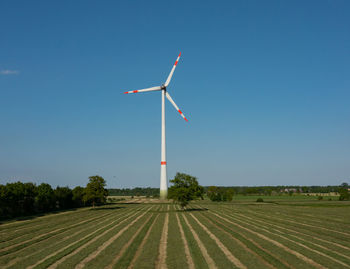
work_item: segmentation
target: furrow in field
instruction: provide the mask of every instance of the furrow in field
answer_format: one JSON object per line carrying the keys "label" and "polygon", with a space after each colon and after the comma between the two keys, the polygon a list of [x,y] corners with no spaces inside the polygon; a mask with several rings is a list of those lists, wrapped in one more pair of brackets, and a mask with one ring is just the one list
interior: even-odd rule
{"label": "furrow in field", "polygon": [[[52,229],[53,223],[56,228],[60,227],[64,227],[70,224],[75,223],[81,218],[75,218],[77,219],[69,218],[71,219],[66,219],[60,220],[57,222],[51,223],[51,221],[46,223],[41,223],[37,229],[26,231],[22,231],[25,233],[17,233],[16,230],[14,231],[11,230],[7,231],[6,236],[1,236],[2,239],[0,245],[1,245],[0,250],[0,251],[5,248],[10,246],[10,244],[12,245],[23,242],[29,239],[31,239],[41,234],[43,234]],[[31,226],[23,228],[23,230],[29,229],[34,226],[29,225]],[[111,213],[107,213],[104,215],[109,214]]]}
{"label": "furrow in field", "polygon": [[[291,229],[284,227],[280,226],[283,225],[291,225],[294,227],[296,226],[293,224],[285,224],[283,221],[285,220],[276,217],[272,217],[268,215],[266,216],[265,214],[263,217],[259,215],[257,217],[255,214],[251,214],[255,217],[261,219],[259,220],[265,223],[269,223],[270,225],[276,226],[275,222],[274,222],[271,224],[271,221],[275,220],[279,221],[279,225],[278,227],[292,231],[303,236],[307,236],[315,240],[325,243],[333,245],[346,250],[350,250],[350,248],[339,243],[328,240],[323,239],[318,236],[315,236],[311,234],[309,234],[309,232],[316,232],[307,230],[308,233],[303,232],[299,232],[294,230],[295,229]],[[269,219],[265,219],[265,217],[269,217]],[[244,215],[245,216],[247,217],[248,216]]]}
{"label": "furrow in field", "polygon": [[[9,229],[1,234],[2,241],[6,241],[7,242],[20,239],[21,238],[29,234],[25,231],[29,229],[31,234],[38,231],[40,232],[44,229],[49,229],[52,220],[43,220],[45,221],[40,221],[40,222],[33,225],[30,223],[26,224],[15,230]],[[75,218],[73,218],[69,215],[61,216],[57,216],[56,219],[53,219],[56,225],[58,226],[62,224],[65,225],[69,224],[66,221],[75,222],[75,219],[80,219],[89,216],[89,212],[85,212],[88,210],[85,210],[81,212],[76,212]],[[13,238],[9,238],[2,235],[12,236],[16,236]],[[106,213],[109,214],[111,213]]]}
{"label": "furrow in field", "polygon": [[[75,268],[78,269],[82,268],[89,262],[94,259],[105,249],[111,244],[118,238],[128,229],[149,211],[153,206],[151,206],[151,207],[139,216],[126,226],[122,229],[115,235],[108,240],[103,243],[99,248],[88,256],[78,264],[77,264]],[[87,246],[85,245],[84,244],[81,248],[81,249],[78,249],[71,254],[75,253],[74,254],[74,255],[79,252],[82,248],[84,248]],[[93,240],[88,243],[89,244],[91,244]],[[56,267],[50,267],[52,269]],[[122,222],[118,223],[121,224]]]}
{"label": "furrow in field", "polygon": [[[272,228],[274,230],[280,233],[285,234],[292,237],[304,242],[325,250],[330,252],[336,255],[338,255],[349,260],[350,260],[350,256],[340,253],[332,249],[330,249],[324,246],[305,239],[305,235],[310,237],[314,240],[319,240],[319,238],[305,234],[304,234],[300,232],[277,225],[269,223],[256,219],[240,214],[235,214],[255,222],[270,225],[268,226],[260,226],[265,228],[272,229],[269,226],[277,227],[277,230],[276,228]],[[321,240],[327,243],[328,244],[332,244],[333,242],[325,240]],[[301,235],[302,237],[291,234],[294,233]],[[280,230],[281,229],[287,231],[289,232],[287,233],[286,233]]]}
{"label": "furrow in field", "polygon": [[[1,268],[5,269],[9,268],[13,266],[20,261],[24,259],[26,259],[41,252],[42,250],[43,249],[39,249],[38,251],[31,253],[31,254],[24,257],[18,257],[12,260]],[[77,231],[77,232],[71,235],[66,237],[62,239],[65,240],[66,240],[79,234],[82,231]],[[59,241],[55,243],[50,246],[53,246],[57,244],[62,243]]]}
{"label": "furrow in field", "polygon": [[[291,220],[284,218],[283,217],[283,221],[285,221],[293,224],[294,225],[299,225],[318,229],[328,231],[333,233],[337,233],[343,235],[350,236],[350,233],[343,232],[332,229],[327,228],[315,225],[313,225],[296,221]],[[255,214],[267,216],[265,214],[254,212]]]}
{"label": "furrow in field", "polygon": [[[303,222],[312,224],[314,223],[318,223],[322,225],[322,224],[330,222],[344,226],[339,230],[348,230],[350,229],[348,219],[346,222],[346,218],[340,219],[339,220],[336,216],[338,215],[331,214],[331,211],[327,210],[327,214],[325,214],[324,210],[322,213],[313,211],[312,214],[304,213],[305,209],[301,210],[302,211],[298,210],[289,209],[288,211],[293,214],[293,220],[299,220]],[[276,212],[270,212],[270,214],[274,213],[277,215],[289,218],[290,214],[286,214],[284,210],[280,210]]]}
{"label": "furrow in field", "polygon": [[[89,241],[88,242],[87,244],[91,244],[91,243],[95,241],[99,238],[124,222],[138,213],[138,212],[134,213],[132,212],[128,214],[120,217],[113,221],[113,222],[109,223],[78,240],[68,245],[63,248],[56,251],[47,256],[33,265],[32,265],[26,268],[30,269],[44,262],[50,258],[55,256],[63,252],[67,249],[75,245],[80,243],[96,234],[102,230],[113,224],[117,222],[121,219],[126,216],[126,218],[115,226],[113,226],[104,231],[103,233],[98,235]],[[50,266],[50,268],[55,268],[70,256],[74,255],[72,253],[76,254],[74,252],[78,250],[77,249],[75,251],[63,257]],[[84,246],[78,248],[79,252],[86,244],[82,245]]]}
{"label": "furrow in field", "polygon": [[[16,226],[20,227],[22,223],[23,224],[24,224],[28,222],[33,222],[33,220],[31,219],[27,220],[21,220],[19,224],[18,221],[16,221],[8,223],[1,224],[1,228],[5,227],[5,229],[1,229],[1,233],[2,232],[6,229],[11,229],[6,227],[9,226]],[[60,215],[73,214],[77,212],[75,211],[66,211],[68,212],[63,212],[51,214],[50,213],[44,216],[40,216],[37,221],[41,221],[43,219],[52,217],[54,218],[59,215],[62,216]],[[88,208],[84,209],[79,209],[80,211],[87,210],[88,210]]]}
{"label": "furrow in field", "polygon": [[[31,251],[29,255],[23,256],[23,254],[16,254],[16,258],[12,260],[10,260],[5,266],[4,264],[4,268],[8,268],[20,261],[26,259],[39,253],[44,251],[46,247],[41,247],[40,244],[44,243],[49,240],[55,240],[51,245],[50,243],[50,248],[55,247],[53,246],[58,245],[65,241],[68,241],[73,237],[82,233],[84,233],[85,226],[76,227],[79,229],[77,232],[73,233],[69,230],[65,231],[64,233],[69,233],[68,235],[63,238],[54,238],[64,234],[62,233],[43,240],[38,242],[37,241],[38,246],[36,247],[37,251]],[[102,219],[100,218],[98,223],[96,223],[92,226],[93,227],[89,226],[88,229],[91,229],[98,226],[102,224],[110,221],[116,217],[120,215],[127,213],[125,211],[123,212],[117,212],[120,213],[106,219]],[[27,249],[29,248],[33,248],[34,243],[33,245],[30,245],[19,250],[20,251],[22,252]],[[19,251],[17,251],[7,254],[9,255],[13,255],[14,254]],[[8,255],[4,255],[2,258],[6,256]],[[90,225],[91,224],[84,224],[86,225]]]}
{"label": "furrow in field", "polygon": [[[299,222],[312,225],[317,225],[321,224],[322,227],[324,223],[331,223],[338,224],[344,227],[339,229],[334,229],[340,231],[347,230],[342,228],[348,227],[349,227],[349,223],[347,223],[346,218],[342,221],[338,220],[337,222],[337,215],[331,215],[332,212],[328,210],[326,211],[322,210],[322,208],[315,208],[316,210],[311,209],[306,206],[301,209],[303,210],[293,210],[296,208],[290,207],[282,204],[280,205],[271,205],[268,210],[253,210],[249,209],[245,212],[256,213],[262,215],[268,214],[270,216],[275,217],[279,217],[288,218],[293,220]],[[325,217],[325,213],[327,213],[327,217]]]}
{"label": "furrow in field", "polygon": [[[278,268],[282,268],[287,267],[285,268],[295,269],[295,267],[288,263],[283,259],[268,249],[262,246],[254,240],[247,236],[243,233],[239,232],[232,227],[232,225],[229,225],[214,216],[214,219],[210,219],[207,215],[208,214],[201,214],[204,216],[209,220],[213,222],[215,218],[215,222],[218,223],[230,231],[234,235],[230,235],[234,238],[237,237],[237,240],[241,240],[243,244],[251,243],[252,245],[251,247],[257,249],[255,250],[259,252],[266,258],[267,258],[273,262]],[[198,206],[198,208],[203,208],[202,206]],[[207,211],[211,214],[214,214],[209,211]],[[217,211],[217,209],[213,211]],[[246,240],[246,242],[243,241]]]}
{"label": "furrow in field", "polygon": [[226,247],[213,233],[209,231],[209,229],[205,226],[191,213],[188,214],[199,224],[199,225],[215,242],[220,249],[233,264],[237,267],[242,269],[246,269],[247,267],[241,263],[241,261],[234,256]]}
{"label": "furrow in field", "polygon": [[187,262],[189,269],[195,269],[194,263],[190,253],[188,243],[185,236],[182,225],[181,224],[177,213],[174,215],[176,215],[177,221],[181,236],[182,240],[184,244],[185,253]]}
{"label": "furrow in field", "polygon": [[307,246],[306,245],[291,239],[287,237],[280,234],[275,233],[270,231],[271,230],[273,230],[277,232],[281,232],[279,230],[259,224],[259,226],[255,225],[257,224],[251,221],[241,221],[243,220],[237,218],[235,214],[235,220],[237,220],[244,224],[242,225],[247,225],[247,224],[263,231],[269,234],[271,234],[281,238],[285,240],[293,243],[310,251],[322,256],[346,267],[350,268],[350,266],[349,266],[343,262],[336,259],[324,253],[317,250],[311,248]]}
{"label": "furrow in field", "polygon": [[211,213],[218,217],[238,227],[255,235],[269,242],[282,249],[291,254],[292,254],[305,262],[317,268],[327,268],[309,258],[300,253],[289,248],[281,243],[266,236],[262,234],[247,228],[234,222],[215,213]]}
{"label": "furrow in field", "polygon": [[189,222],[184,213],[183,215],[183,219],[184,217],[185,222],[190,230],[200,249],[203,256],[206,261],[209,268],[217,268],[217,267],[213,259],[209,255],[207,250],[197,234]]}
{"label": "furrow in field", "polygon": [[145,226],[150,220],[153,215],[152,213],[148,218],[138,229],[133,236],[129,239],[128,243],[123,246],[123,247],[113,260],[109,265],[104,268],[108,269],[112,269],[119,260],[123,255],[129,247],[134,241],[135,239],[139,234]]}
{"label": "furrow in field", "polygon": [[[7,251],[7,253],[3,255],[1,255],[1,259],[2,259],[11,255],[13,255],[18,252],[22,252],[26,250],[27,249],[32,248],[35,246],[39,245],[55,238],[63,235],[66,233],[70,233],[71,229],[66,229],[66,230],[60,233],[52,235],[52,236],[41,239],[43,240],[36,241],[30,244],[27,244],[25,243],[21,245],[23,247],[19,247],[16,249],[10,249],[12,250],[11,252]],[[102,216],[99,216],[98,219],[100,220],[107,216],[112,215],[110,214],[106,214]],[[78,226],[80,227],[82,225],[86,225],[90,223],[84,223]],[[96,218],[92,219],[88,222],[96,220]],[[70,227],[73,228],[77,228],[75,227]],[[42,234],[45,235],[45,233]],[[17,256],[19,255],[18,253]]]}
{"label": "furrow in field", "polygon": [[159,216],[160,215],[157,215],[149,228],[146,234],[138,248],[128,268],[129,269],[130,269],[134,268],[135,262],[140,255],[146,242],[148,239],[153,227],[157,220]]}
{"label": "furrow in field", "polygon": [[[165,269],[167,268],[166,260],[167,252],[167,245],[168,229],[169,219],[169,215],[170,214],[166,213],[165,221],[163,227],[162,234],[159,246],[159,252],[155,268],[160,269],[164,268]],[[168,210],[169,210],[169,205],[167,206]]]}
{"label": "furrow in field", "polygon": [[13,245],[11,245],[0,250],[0,256],[1,256],[8,253],[6,252],[8,251],[19,246],[24,245],[31,242],[37,241],[41,239],[45,239],[42,237],[52,237],[47,235],[49,235],[61,232],[61,231],[68,230],[72,228],[80,225],[94,220],[100,218],[100,216],[86,220],[84,220],[78,223],[76,223],[67,227],[60,228],[37,236],[35,237]]}
{"label": "furrow in field", "polygon": [[[295,267],[283,260],[282,260],[272,252],[262,246],[252,239],[244,235],[244,233],[237,233],[237,231],[233,229],[231,225],[228,225],[216,218],[215,217],[215,221],[232,232],[238,237],[242,237],[244,239],[248,241],[263,253],[267,253],[272,259],[282,264],[278,264],[278,267],[280,267],[284,265],[286,268],[295,269]],[[206,216],[205,216],[208,220],[210,218]],[[232,234],[231,236],[234,238]]]}
{"label": "furrow in field", "polygon": [[204,214],[202,213],[201,215],[207,219],[215,228],[219,230],[225,234],[238,244],[244,251],[248,252],[256,257],[261,263],[270,268],[276,269],[276,267],[271,264],[262,257],[255,252],[246,245],[243,242],[236,238],[231,234],[216,224],[209,218]]}

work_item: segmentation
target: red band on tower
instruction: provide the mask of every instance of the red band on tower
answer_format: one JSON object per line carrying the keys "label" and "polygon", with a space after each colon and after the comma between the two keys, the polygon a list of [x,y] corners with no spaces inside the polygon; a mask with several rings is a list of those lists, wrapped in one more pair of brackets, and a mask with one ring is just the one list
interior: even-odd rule
{"label": "red band on tower", "polygon": [[166,165],[166,161],[161,161],[161,165]]}

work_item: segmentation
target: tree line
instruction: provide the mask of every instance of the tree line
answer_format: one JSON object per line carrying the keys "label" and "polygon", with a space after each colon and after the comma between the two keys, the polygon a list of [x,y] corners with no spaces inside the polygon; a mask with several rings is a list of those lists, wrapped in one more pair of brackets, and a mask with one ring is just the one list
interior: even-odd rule
{"label": "tree line", "polygon": [[134,188],[121,188],[123,189],[114,188],[108,189],[108,194],[111,196],[138,196],[155,197],[153,198],[159,197],[160,189],[158,188],[151,188],[149,187],[145,188],[138,187]]}
{"label": "tree line", "polygon": [[[232,195],[276,195],[286,193],[290,194],[295,193],[329,193],[333,192],[338,193],[347,186],[347,183],[343,183],[342,185],[338,186],[289,186],[285,185],[277,186],[234,186],[230,187],[210,186],[205,186],[204,191],[208,196],[213,194],[214,199],[220,200],[219,197],[222,197],[221,200],[230,200]],[[144,188],[139,187],[135,188],[127,188],[119,189],[115,188],[111,189],[107,189],[110,196],[138,196],[155,197],[159,197],[159,188],[149,188],[151,187]],[[215,187],[214,189],[210,190],[211,187]]]}
{"label": "tree line", "polygon": [[[339,186],[289,186],[285,185],[275,186],[243,186],[223,187],[217,186],[221,190],[230,190],[236,195],[276,195],[284,193],[328,193],[334,192],[339,193],[340,189],[344,188],[344,184],[347,185],[347,183],[344,183]],[[208,187],[204,187],[206,193],[211,186],[206,186]]]}
{"label": "tree line", "polygon": [[263,195],[267,196],[287,194],[292,195],[295,193],[299,194],[302,193],[306,194],[317,193],[339,193],[339,200],[350,200],[350,196],[349,189],[350,187],[347,183],[343,183],[339,186],[265,186],[247,187],[243,186],[237,187],[220,187],[214,186],[204,187],[204,190],[210,200],[215,201],[232,201],[234,195]]}
{"label": "tree line", "polygon": [[68,186],[64,187],[57,186],[54,190],[49,184],[45,183],[38,185],[34,183],[23,183],[19,181],[14,183],[8,183],[5,185],[0,185],[0,218],[3,219],[29,215],[59,210],[88,206],[93,206],[103,204],[106,202],[106,198],[108,194],[107,190],[104,188],[106,184],[105,180],[97,175],[89,177],[89,181],[85,187],[78,186],[71,190]]}

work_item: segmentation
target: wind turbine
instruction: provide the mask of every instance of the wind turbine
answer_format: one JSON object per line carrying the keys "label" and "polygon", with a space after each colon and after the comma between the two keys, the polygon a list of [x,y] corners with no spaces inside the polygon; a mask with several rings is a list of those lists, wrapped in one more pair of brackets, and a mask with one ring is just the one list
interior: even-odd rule
{"label": "wind turbine", "polygon": [[168,93],[167,88],[170,82],[181,55],[181,51],[175,62],[165,83],[160,86],[157,86],[149,88],[124,92],[125,94],[145,92],[154,91],[162,91],[162,103],[161,114],[162,112],[161,121],[161,160],[160,183],[160,199],[167,199],[167,193],[168,189],[167,185],[166,152],[166,146],[165,123],[165,96],[175,108],[186,121],[188,121],[187,119]]}

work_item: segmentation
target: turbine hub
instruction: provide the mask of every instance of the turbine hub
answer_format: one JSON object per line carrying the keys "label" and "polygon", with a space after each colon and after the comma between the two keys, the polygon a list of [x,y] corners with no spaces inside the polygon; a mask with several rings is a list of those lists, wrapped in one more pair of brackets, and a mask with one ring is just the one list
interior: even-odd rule
{"label": "turbine hub", "polygon": [[164,90],[166,90],[166,86],[163,84],[162,86],[161,84],[161,89]]}

